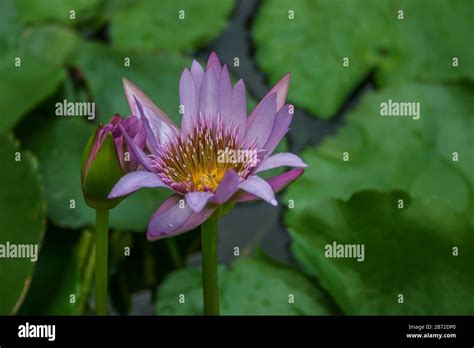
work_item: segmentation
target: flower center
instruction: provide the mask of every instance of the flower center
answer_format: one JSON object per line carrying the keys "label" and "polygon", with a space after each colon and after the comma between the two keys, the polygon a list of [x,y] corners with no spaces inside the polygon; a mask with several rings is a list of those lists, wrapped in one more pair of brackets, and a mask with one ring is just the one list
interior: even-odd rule
{"label": "flower center", "polygon": [[175,139],[160,147],[155,156],[151,156],[153,165],[162,181],[178,191],[183,193],[191,191],[215,191],[226,172],[230,169],[234,169],[242,180],[246,178],[258,162],[257,151],[254,144],[246,145],[240,141],[237,135],[237,128],[229,124],[225,129],[219,117],[217,121],[213,126],[211,118],[201,118],[200,122],[187,135],[179,134]]}

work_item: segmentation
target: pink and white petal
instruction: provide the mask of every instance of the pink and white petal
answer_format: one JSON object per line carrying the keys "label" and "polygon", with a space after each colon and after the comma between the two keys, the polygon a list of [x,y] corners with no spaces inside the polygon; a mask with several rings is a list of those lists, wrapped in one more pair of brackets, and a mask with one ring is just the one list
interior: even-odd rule
{"label": "pink and white petal", "polygon": [[135,171],[127,174],[120,179],[115,185],[108,196],[109,199],[111,199],[127,195],[138,190],[142,188],[146,188],[163,187],[169,188],[169,186],[162,182],[156,174],[144,171]]}
{"label": "pink and white petal", "polygon": [[[304,173],[304,169],[294,169],[273,177],[267,180],[268,183],[271,187],[274,192],[277,193],[284,189],[284,188],[297,179]],[[237,202],[245,202],[259,200],[260,197],[250,193],[239,191],[232,199]]]}
{"label": "pink and white petal", "polygon": [[221,75],[219,83],[219,112],[222,118],[224,126],[228,125],[230,123],[232,115],[232,87],[230,77],[227,66],[225,64],[222,70]]}
{"label": "pink and white petal", "polygon": [[186,202],[195,214],[196,213],[200,213],[206,205],[210,199],[214,196],[214,194],[210,192],[206,192],[197,191],[193,192],[189,192],[185,194],[185,198]]}
{"label": "pink and white petal", "polygon": [[275,116],[275,119],[273,125],[272,130],[268,139],[263,148],[266,150],[266,156],[269,156],[274,150],[285,135],[289,129],[293,116],[289,111],[290,109],[290,105],[286,105],[280,109]]}
{"label": "pink and white petal", "polygon": [[266,98],[267,98],[274,93],[277,95],[276,102],[276,113],[285,105],[286,97],[287,97],[290,80],[291,78],[288,72],[263,98],[251,113],[247,121],[247,125],[251,124],[256,115],[259,109],[263,104]]}
{"label": "pink and white petal", "polygon": [[214,194],[214,199],[213,197],[212,202],[220,205],[226,203],[237,191],[240,180],[238,174],[232,168],[226,172],[224,176],[220,182]]}
{"label": "pink and white petal", "polygon": [[213,121],[214,124],[217,119],[219,93],[218,88],[218,83],[213,69],[208,69],[205,73],[203,79],[200,92],[199,109],[202,114],[206,117],[210,117]]}
{"label": "pink and white petal", "polygon": [[198,102],[196,90],[194,81],[192,76],[189,70],[185,68],[181,76],[179,84],[180,102],[184,109],[182,120],[182,125],[181,127],[182,131],[185,135],[192,130],[193,126],[193,117],[197,117],[198,113]]}
{"label": "pink and white petal", "polygon": [[264,100],[255,117],[251,123],[248,126],[245,137],[245,144],[252,144],[255,140],[255,143],[258,149],[262,149],[268,139],[270,135],[272,130],[275,117],[276,103],[276,94],[272,94]]}
{"label": "pink and white petal", "polygon": [[243,190],[249,193],[259,197],[274,206],[278,204],[275,198],[274,192],[273,192],[272,188],[268,182],[261,178],[257,176],[249,176],[246,180],[242,182],[238,185],[239,189]]}
{"label": "pink and white petal", "polygon": [[234,125],[238,127],[238,139],[242,140],[245,134],[246,128],[246,120],[247,116],[246,103],[245,84],[241,78],[233,87],[232,96],[232,114],[231,118]]}
{"label": "pink and white petal", "polygon": [[300,157],[292,153],[278,153],[267,158],[263,160],[257,168],[256,173],[275,168],[284,166],[304,168],[308,166]]}
{"label": "pink and white petal", "polygon": [[141,118],[135,98],[141,103],[145,117],[147,118],[158,142],[161,143],[166,143],[178,130],[170,118],[160,109],[136,86],[130,81],[124,78],[123,81],[125,92],[132,114],[140,118]]}

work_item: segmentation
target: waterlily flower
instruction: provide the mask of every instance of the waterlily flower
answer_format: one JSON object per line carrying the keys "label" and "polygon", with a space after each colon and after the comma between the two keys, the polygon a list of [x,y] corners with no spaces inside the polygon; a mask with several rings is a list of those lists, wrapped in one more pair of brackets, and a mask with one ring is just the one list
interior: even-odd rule
{"label": "waterlily flower", "polygon": [[[289,129],[292,119],[292,106],[285,103],[291,75],[285,75],[268,93],[248,116],[244,81],[240,80],[232,86],[227,66],[221,64],[216,54],[211,53],[205,69],[194,60],[190,69],[185,68],[181,76],[179,87],[182,115],[181,129],[137,87],[131,82],[124,79],[125,93],[133,115],[142,121],[146,136],[146,147],[145,151],[136,144],[122,125],[118,126],[140,165],[140,169],[123,176],[110,193],[109,199],[127,195],[141,188],[164,187],[174,192],[158,209],[149,220],[147,239],[154,240],[174,236],[196,228],[212,216],[216,209],[228,203],[262,199],[272,205],[277,206],[275,194],[301,175],[306,164],[297,156],[291,153],[271,154]],[[260,172],[282,166],[296,168],[266,180],[258,176]],[[235,156],[223,156],[227,153]],[[247,156],[235,155],[243,153]]]}
{"label": "waterlily flower", "polygon": [[145,144],[145,136],[141,120],[133,115],[124,120],[118,115],[114,115],[109,123],[105,125],[99,125],[86,146],[84,152],[81,170],[81,177],[83,193],[87,204],[93,208],[114,207],[119,201],[110,201],[107,197],[111,189],[124,174],[138,169],[139,164],[130,148],[130,143],[126,142],[122,134],[122,129],[126,132],[129,139],[139,148],[143,149]]}

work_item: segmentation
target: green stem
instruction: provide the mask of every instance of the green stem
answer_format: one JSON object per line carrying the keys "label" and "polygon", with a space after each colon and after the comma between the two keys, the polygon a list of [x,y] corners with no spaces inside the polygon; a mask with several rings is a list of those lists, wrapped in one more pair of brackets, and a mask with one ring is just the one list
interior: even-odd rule
{"label": "green stem", "polygon": [[108,313],[107,309],[108,305],[107,295],[108,277],[108,231],[109,209],[96,209],[96,215],[95,252],[96,261],[95,264],[95,297],[96,315],[107,315]]}
{"label": "green stem", "polygon": [[219,315],[219,296],[218,285],[217,262],[217,247],[218,227],[217,229],[218,219],[208,219],[205,223],[201,225],[202,253],[203,296],[204,304],[204,315]]}

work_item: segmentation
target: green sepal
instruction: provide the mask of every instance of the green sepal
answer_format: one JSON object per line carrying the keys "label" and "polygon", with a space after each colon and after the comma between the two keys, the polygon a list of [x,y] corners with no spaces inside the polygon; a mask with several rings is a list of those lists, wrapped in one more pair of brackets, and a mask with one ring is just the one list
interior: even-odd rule
{"label": "green sepal", "polygon": [[218,207],[214,213],[208,218],[211,219],[220,219],[229,213],[234,206],[235,205],[235,201],[229,201],[224,204]]}
{"label": "green sepal", "polygon": [[111,133],[108,132],[96,156],[85,174],[85,167],[97,135],[97,131],[88,142],[85,149],[81,171],[83,195],[88,206],[95,209],[112,209],[122,200],[120,198],[109,200],[108,196],[114,186],[122,176],[122,170],[114,141]]}

